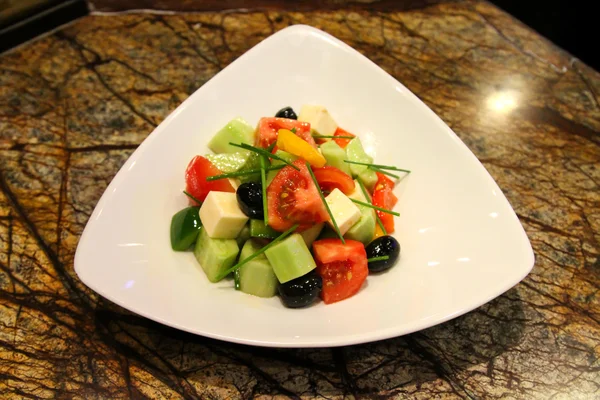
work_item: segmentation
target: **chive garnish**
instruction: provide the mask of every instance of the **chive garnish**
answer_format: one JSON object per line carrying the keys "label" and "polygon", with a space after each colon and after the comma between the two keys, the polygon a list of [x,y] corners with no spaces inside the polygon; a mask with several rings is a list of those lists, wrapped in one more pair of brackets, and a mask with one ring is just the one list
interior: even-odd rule
{"label": "chive garnish", "polygon": [[263,149],[252,146],[244,143],[238,144],[230,142],[229,143],[230,145],[252,151],[260,155],[272,158],[281,161],[299,171],[301,170],[299,168],[283,158],[269,152]]}
{"label": "chive garnish", "polygon": [[183,193],[191,199],[197,203],[198,203],[199,206],[201,206],[203,202],[199,200],[189,193],[187,191],[183,190]]}
{"label": "chive garnish", "polygon": [[260,155],[260,162],[261,167],[260,169],[261,177],[261,181],[262,199],[263,205],[264,221],[266,227],[268,224],[268,208],[267,204],[266,181],[266,157]]}
{"label": "chive garnish", "polygon": [[322,139],[329,138],[348,139],[352,139],[355,137],[351,136],[345,136],[337,135],[339,136],[331,135],[321,135],[315,134],[317,135],[312,135],[313,138],[317,138]]}
{"label": "chive garnish", "polygon": [[401,177],[397,175],[376,167],[371,166],[369,168],[377,172],[387,175],[396,179],[398,179]]}
{"label": "chive garnish", "polygon": [[295,134],[297,131],[296,127],[293,127],[290,131]]}
{"label": "chive garnish", "polygon": [[[384,235],[386,235],[388,234],[378,214],[376,213],[375,212],[376,220],[377,222]],[[360,186],[364,196],[368,200],[370,199],[369,195],[366,189],[363,184],[360,180],[358,180],[359,186]]]}
{"label": "chive garnish", "polygon": [[280,235],[272,241],[262,248],[255,253],[244,259],[222,273],[217,277],[216,281],[220,281],[232,272],[237,270],[245,264],[263,253],[271,247],[284,239],[292,233],[298,228],[299,224],[296,224]]}
{"label": "chive garnish", "polygon": [[371,262],[380,261],[388,260],[389,258],[389,256],[377,256],[379,257],[375,257],[367,259],[367,262]]}
{"label": "chive garnish", "polygon": [[[211,181],[241,176],[250,175],[261,172],[261,169],[250,169],[252,170],[241,171],[229,173],[222,174],[209,177],[206,178],[206,181]],[[286,165],[281,165],[272,166],[267,168],[266,167],[266,171],[277,170],[282,168]]]}
{"label": "chive garnish", "polygon": [[305,162],[308,170],[316,187],[321,199],[324,204],[333,224],[336,232],[343,244],[345,244],[345,241],[334,218],[332,213],[319,185],[315,176],[309,164],[306,160]]}
{"label": "chive garnish", "polygon": [[375,209],[379,211],[397,216],[400,216],[400,213],[393,211],[380,207],[374,205],[369,203],[367,203],[354,199],[351,198],[350,200],[355,203],[358,204]]}
{"label": "chive garnish", "polygon": [[234,284],[235,290],[239,290],[241,289],[240,276],[239,269],[237,270],[235,270],[233,276],[234,274]]}
{"label": "chive garnish", "polygon": [[270,147],[267,147],[266,152],[267,150],[270,154],[276,145],[276,141],[275,141],[268,146]]}
{"label": "chive garnish", "polygon": [[352,164],[363,165],[376,168],[385,169],[403,172],[410,173],[411,171],[409,170],[398,168],[394,166],[390,166],[377,164],[358,162],[356,161],[344,160],[344,162]]}

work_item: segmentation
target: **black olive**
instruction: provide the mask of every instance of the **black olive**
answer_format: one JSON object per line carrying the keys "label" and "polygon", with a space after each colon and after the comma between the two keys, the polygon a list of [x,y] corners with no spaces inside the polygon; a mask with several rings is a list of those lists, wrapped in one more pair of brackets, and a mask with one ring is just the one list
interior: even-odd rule
{"label": "black olive", "polygon": [[371,259],[371,258],[387,256],[390,257],[386,260],[372,261],[368,262],[368,268],[370,272],[379,272],[384,271],[392,267],[398,259],[400,255],[400,245],[396,239],[391,236],[382,236],[372,241],[366,248],[367,258]]}
{"label": "black olive", "polygon": [[239,207],[249,218],[258,219],[263,219],[264,215],[262,195],[262,187],[260,183],[250,182],[246,182],[239,186],[236,193]]}
{"label": "black olive", "polygon": [[290,308],[298,308],[308,306],[316,300],[322,289],[322,278],[314,272],[312,272],[303,276],[279,285],[278,291],[284,305]]}
{"label": "black olive", "polygon": [[285,118],[290,119],[297,120],[297,116],[293,109],[290,107],[285,107],[281,109],[276,113],[275,117],[280,118]]}

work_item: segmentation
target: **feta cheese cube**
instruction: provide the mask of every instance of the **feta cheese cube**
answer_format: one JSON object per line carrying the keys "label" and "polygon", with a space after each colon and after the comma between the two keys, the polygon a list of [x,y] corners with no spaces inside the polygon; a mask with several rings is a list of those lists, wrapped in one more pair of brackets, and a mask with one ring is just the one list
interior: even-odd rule
{"label": "feta cheese cube", "polygon": [[230,178],[228,178],[229,183],[231,184],[235,191],[236,189],[236,192],[239,186],[240,186],[239,181],[238,179]]}
{"label": "feta cheese cube", "polygon": [[[336,188],[325,198],[341,234],[343,235],[361,218],[361,213],[358,207],[345,195],[338,189]],[[335,229],[332,221],[329,219],[328,224],[334,229]]]}
{"label": "feta cheese cube", "polygon": [[235,239],[249,219],[239,208],[235,193],[226,192],[210,191],[200,209],[199,213],[203,226],[209,237],[219,239]]}
{"label": "feta cheese cube", "polygon": [[297,119],[302,122],[307,122],[311,124],[311,129],[322,135],[333,135],[337,128],[337,124],[329,113],[325,107],[316,105],[304,105]]}
{"label": "feta cheese cube", "polygon": [[350,194],[349,193],[348,198],[358,200],[364,202],[369,203],[369,201],[365,196],[357,180],[355,179],[354,181],[355,187],[354,191]]}

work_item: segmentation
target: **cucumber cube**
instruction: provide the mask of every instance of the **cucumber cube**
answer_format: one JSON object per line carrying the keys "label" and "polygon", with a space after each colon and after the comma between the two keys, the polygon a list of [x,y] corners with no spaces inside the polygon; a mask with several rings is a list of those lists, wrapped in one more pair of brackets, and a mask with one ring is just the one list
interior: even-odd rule
{"label": "cucumber cube", "polygon": [[265,254],[271,265],[280,283],[284,283],[304,275],[316,268],[315,262],[304,240],[300,234],[295,233],[265,251]]}
{"label": "cucumber cube", "polygon": [[[239,271],[240,283],[240,290],[245,293],[261,297],[273,297],[277,292],[278,280],[268,260],[263,253],[240,267]],[[259,240],[253,239],[249,239],[244,245],[240,254],[240,260],[247,258],[258,251],[263,247]]]}
{"label": "cucumber cube", "polygon": [[[356,162],[367,163],[373,163],[373,158],[366,153],[359,138],[357,137],[350,141],[346,147],[346,153],[348,160]],[[350,164],[350,169],[354,178],[362,172],[365,171],[368,167],[364,165]]]}
{"label": "cucumber cube", "polygon": [[350,194],[349,193],[348,198],[368,203],[369,201],[362,190],[359,183],[357,179],[354,180],[355,187],[354,191]]}
{"label": "cucumber cube", "polygon": [[239,251],[239,248],[235,239],[214,239],[208,236],[206,229],[202,227],[194,249],[194,255],[200,265],[204,271],[209,281],[216,282],[219,275],[226,270],[234,265]]}
{"label": "cucumber cube", "polygon": [[309,248],[319,235],[321,232],[325,224],[323,223],[318,223],[320,224],[316,224],[309,228],[301,232],[300,233],[300,234],[303,238],[306,244]]}
{"label": "cucumber cube", "polygon": [[320,149],[327,162],[327,165],[335,167],[341,170],[351,176],[350,164],[343,161],[347,160],[346,151],[339,146],[335,141],[331,140],[321,145]]}
{"label": "cucumber cube", "polygon": [[207,146],[215,153],[230,153],[239,152],[240,148],[229,145],[229,142],[236,143],[242,143],[253,144],[254,134],[254,128],[241,118],[238,117],[232,120],[219,131],[215,135],[211,140]]}
{"label": "cucumber cube", "polygon": [[373,239],[375,234],[376,218],[375,210],[369,207],[359,205],[358,207],[361,213],[360,219],[348,230],[344,236],[347,239],[359,241],[366,245],[368,245]]}
{"label": "cucumber cube", "polygon": [[242,228],[242,229],[238,235],[235,240],[240,248],[244,245],[247,240],[251,238],[250,231],[250,227],[248,223]]}
{"label": "cucumber cube", "polygon": [[[260,162],[259,155],[255,153],[238,149],[240,151],[233,153],[211,154],[206,155],[206,158],[214,164],[221,172],[226,173],[240,172],[260,168]],[[256,182],[260,181],[260,173],[255,173],[257,174],[244,175],[237,177],[242,183],[247,182]]]}
{"label": "cucumber cube", "polygon": [[357,179],[361,181],[367,189],[368,191],[372,192],[377,182],[378,178],[376,172],[370,169],[366,169],[360,173],[357,178]]}

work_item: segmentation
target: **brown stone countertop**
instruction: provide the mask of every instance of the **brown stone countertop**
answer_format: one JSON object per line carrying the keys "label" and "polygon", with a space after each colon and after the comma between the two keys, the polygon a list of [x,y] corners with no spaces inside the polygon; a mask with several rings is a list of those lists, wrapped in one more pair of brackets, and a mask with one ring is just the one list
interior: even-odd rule
{"label": "brown stone countertop", "polygon": [[[419,398],[591,399],[600,397],[600,75],[488,3],[475,1],[428,2],[401,10],[382,7],[334,7],[319,11],[243,10],[175,14],[135,13],[87,16],[47,36],[0,56],[0,393],[2,398],[118,399],[123,398],[210,399],[283,398],[364,399]],[[359,50],[406,85],[450,125],[493,175],[519,216],[535,249],[536,263],[530,275],[507,293],[462,317],[417,333],[376,343],[331,349],[262,349],[220,342],[165,327],[119,308],[87,289],[73,272],[73,258],[80,233],[105,187],[138,144],[182,101],[226,65],[276,30],[297,23],[309,24],[329,32]],[[513,93],[518,100],[505,113],[494,112],[489,100],[500,93]]]}

